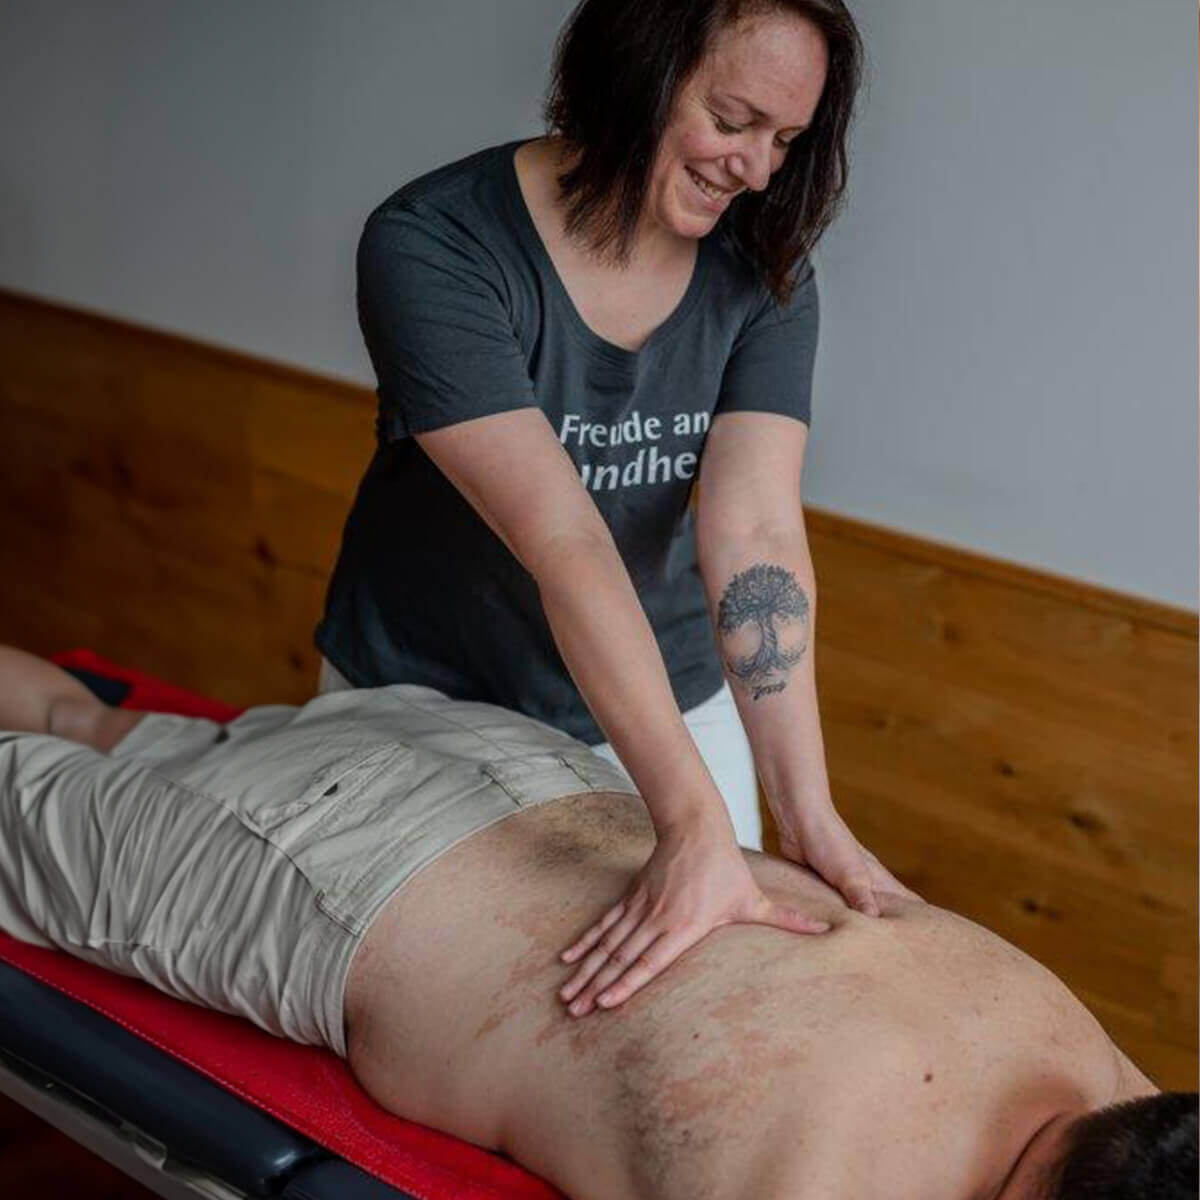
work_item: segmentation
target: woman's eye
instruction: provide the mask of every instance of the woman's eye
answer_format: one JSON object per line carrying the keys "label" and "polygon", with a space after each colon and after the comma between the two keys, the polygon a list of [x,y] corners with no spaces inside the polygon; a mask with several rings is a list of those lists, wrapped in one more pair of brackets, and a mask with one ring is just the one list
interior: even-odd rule
{"label": "woman's eye", "polygon": [[717,130],[723,134],[735,134],[741,132],[740,127],[731,124],[719,116],[714,113],[714,119]]}

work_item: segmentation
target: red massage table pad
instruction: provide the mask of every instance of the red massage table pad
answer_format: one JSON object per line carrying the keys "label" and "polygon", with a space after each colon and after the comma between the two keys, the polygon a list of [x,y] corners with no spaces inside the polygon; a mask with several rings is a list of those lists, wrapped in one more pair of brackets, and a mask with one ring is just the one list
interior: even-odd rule
{"label": "red massage table pad", "polygon": [[[0,933],[0,958],[94,1009],[324,1147],[387,1182],[423,1200],[562,1200],[559,1191],[509,1160],[442,1133],[386,1113],[359,1088],[342,1060],[328,1050],[294,1044],[270,1035],[245,1020],[178,1001],[137,980],[113,974],[59,952],[33,947]],[[86,650],[57,655],[57,663],[128,684],[122,707],[209,717],[220,722],[232,719],[241,710],[190,693],[133,670],[117,666]]]}

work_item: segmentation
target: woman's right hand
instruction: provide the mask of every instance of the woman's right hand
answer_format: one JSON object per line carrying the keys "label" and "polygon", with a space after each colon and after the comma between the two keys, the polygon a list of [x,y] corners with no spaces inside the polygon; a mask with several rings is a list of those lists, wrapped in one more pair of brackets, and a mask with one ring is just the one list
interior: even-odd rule
{"label": "woman's right hand", "polygon": [[711,819],[691,820],[684,827],[662,830],[654,850],[622,899],[611,908],[560,956],[565,963],[580,963],[577,971],[558,993],[573,1016],[584,1016],[596,1007],[611,1008],[623,1003],[715,928],[732,923],[764,924],[799,934],[820,934],[830,929],[828,923],[811,918],[798,909],[770,901],[759,888],[737,844],[724,812]]}

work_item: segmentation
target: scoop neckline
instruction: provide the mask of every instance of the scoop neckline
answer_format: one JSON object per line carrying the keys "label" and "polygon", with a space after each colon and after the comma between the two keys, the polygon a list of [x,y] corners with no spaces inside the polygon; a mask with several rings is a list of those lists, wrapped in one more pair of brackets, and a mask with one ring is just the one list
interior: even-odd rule
{"label": "scoop neckline", "polygon": [[710,252],[707,236],[698,240],[696,257],[688,285],[678,304],[650,334],[636,351],[622,347],[598,334],[583,318],[570,295],[536,226],[521,188],[515,165],[515,153],[520,147],[538,138],[529,138],[507,143],[502,150],[505,181],[521,238],[534,257],[566,316],[571,330],[587,348],[617,363],[633,366],[673,335],[687,318],[702,294],[708,273]]}

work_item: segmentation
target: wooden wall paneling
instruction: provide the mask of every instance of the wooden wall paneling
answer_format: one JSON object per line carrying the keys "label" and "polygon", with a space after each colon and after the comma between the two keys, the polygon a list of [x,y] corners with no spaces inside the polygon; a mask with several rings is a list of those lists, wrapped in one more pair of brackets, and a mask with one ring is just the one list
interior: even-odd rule
{"label": "wooden wall paneling", "polygon": [[[371,452],[373,399],[364,391],[94,318],[6,297],[0,299],[0,353],[16,367],[0,385],[9,447],[2,486],[6,509],[22,518],[0,546],[0,567],[23,580],[0,601],[0,621],[7,630],[24,630],[23,644],[45,651],[83,640],[142,667],[236,702],[302,700],[312,693],[317,661],[310,637],[353,487]],[[104,607],[81,604],[81,588]]]}
{"label": "wooden wall paneling", "polygon": [[907,539],[900,553],[854,523],[817,514],[810,530],[818,581],[817,668],[831,777],[839,807],[863,841],[928,898],[992,928],[1055,969],[1089,1004],[1123,1046],[1160,1081],[1196,1086],[1196,618],[1129,601],[1122,613],[1115,597],[1041,579],[1037,584],[982,566],[977,558],[926,545],[918,562]]}

